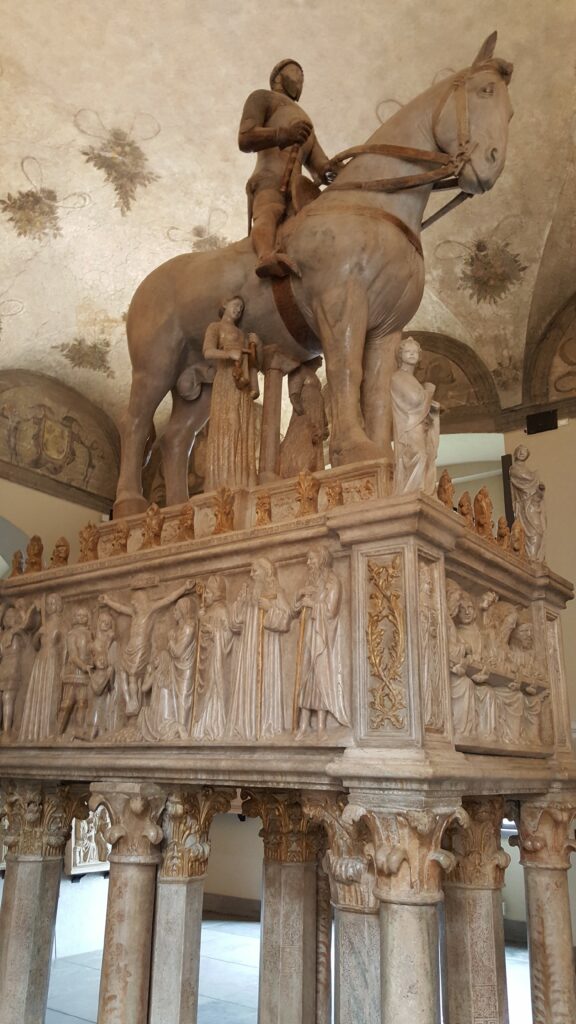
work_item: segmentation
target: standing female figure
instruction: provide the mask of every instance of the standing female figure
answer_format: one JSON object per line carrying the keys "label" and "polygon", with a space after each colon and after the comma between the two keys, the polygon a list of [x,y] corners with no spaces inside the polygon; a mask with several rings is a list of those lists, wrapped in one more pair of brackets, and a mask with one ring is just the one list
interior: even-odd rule
{"label": "standing female figure", "polygon": [[40,646],[34,661],[25,700],[19,738],[23,741],[34,741],[44,739],[56,733],[56,724],[61,692],[61,679],[64,653],[63,644],[62,599],[59,594],[49,594],[46,598],[42,625],[37,635]]}

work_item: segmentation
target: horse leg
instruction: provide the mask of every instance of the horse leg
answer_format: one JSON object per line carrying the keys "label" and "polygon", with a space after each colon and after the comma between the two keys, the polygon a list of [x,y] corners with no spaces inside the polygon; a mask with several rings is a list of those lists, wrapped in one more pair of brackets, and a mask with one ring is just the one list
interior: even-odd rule
{"label": "horse leg", "polygon": [[363,358],[367,324],[368,306],[365,287],[359,282],[351,278],[344,286],[325,291],[314,303],[314,312],[326,363],[326,371],[330,394],[332,414],[332,427],[330,441],[330,457],[333,466],[379,458],[382,450],[367,435],[364,429],[360,400],[360,394],[363,372]]}
{"label": "horse leg", "polygon": [[367,435],[380,447],[380,457],[387,460],[392,464],[393,459],[392,446],[392,417],[390,393],[390,379],[396,368],[395,349],[401,338],[401,331],[383,337],[367,336],[364,354],[364,373],[361,392],[361,403]]}
{"label": "horse leg", "polygon": [[182,398],[174,389],[172,393],[172,413],[167,427],[159,443],[162,457],[166,490],[166,502],[168,506],[188,501],[188,466],[191,449],[196,435],[208,419],[210,410],[211,386],[203,385],[199,397],[191,401]]}
{"label": "horse leg", "polygon": [[145,451],[148,441],[154,430],[153,421],[154,412],[168,389],[162,380],[154,385],[150,375],[135,373],[133,377],[129,402],[120,424],[121,448],[121,460],[116,499],[113,511],[113,518],[119,518],[139,513],[147,509],[147,502],[142,493],[142,470]]}

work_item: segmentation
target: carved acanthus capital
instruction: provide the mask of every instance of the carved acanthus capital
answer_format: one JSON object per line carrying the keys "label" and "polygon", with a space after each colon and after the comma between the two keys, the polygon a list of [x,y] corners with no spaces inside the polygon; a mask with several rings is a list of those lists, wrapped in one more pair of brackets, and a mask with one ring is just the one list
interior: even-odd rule
{"label": "carved acanthus capital", "polygon": [[510,862],[510,856],[502,849],[500,840],[502,820],[504,816],[504,800],[501,796],[492,798],[464,799],[463,806],[468,816],[468,825],[464,829],[457,823],[447,829],[445,835],[445,847],[455,856],[456,862],[446,884],[481,889],[500,889],[504,883],[504,873]]}
{"label": "carved acanthus capital", "polygon": [[166,879],[182,879],[205,876],[211,847],[209,833],[212,820],[217,813],[227,813],[236,794],[235,788],[216,788],[204,786],[197,789],[188,789],[173,791],[167,797],[162,823],[165,844],[160,875]]}
{"label": "carved acanthus capital", "polygon": [[346,811],[350,820],[364,821],[369,833],[369,840],[364,847],[366,855],[372,863],[376,874],[375,897],[381,901],[395,903],[428,904],[441,901],[443,897],[442,873],[452,871],[457,861],[455,855],[441,846],[445,831],[455,821],[465,828],[469,817],[461,806],[391,810],[369,809],[351,803]]}
{"label": "carved acanthus capital", "polygon": [[570,855],[576,848],[575,828],[576,816],[576,793],[567,793],[556,799],[546,799],[522,802],[511,806],[518,830],[518,835],[510,838],[511,845],[519,847],[521,863],[526,867],[566,870],[570,867]]}
{"label": "carved acanthus capital", "polygon": [[70,835],[73,818],[86,818],[88,813],[87,793],[79,788],[59,785],[22,782],[8,784],[3,791],[0,814],[4,822],[2,838],[10,857],[26,856],[47,858],[63,856],[65,846]]}
{"label": "carved acanthus capital", "polygon": [[126,782],[116,783],[95,783],[91,785],[90,809],[95,810],[101,805],[107,807],[112,825],[104,831],[104,838],[112,847],[110,861],[123,860],[146,863],[160,861],[160,853],[154,849],[162,840],[163,834],[158,822],[166,801],[165,793],[157,785]]}
{"label": "carved acanthus capital", "polygon": [[244,815],[261,818],[263,827],[259,833],[263,840],[265,860],[270,862],[291,863],[308,863],[316,861],[323,842],[323,831],[304,813],[299,793],[294,791],[273,791],[248,789],[242,791],[242,807]]}
{"label": "carved acanthus capital", "polygon": [[320,792],[304,796],[302,803],[304,812],[310,819],[323,827],[327,835],[328,843],[323,863],[330,880],[331,901],[336,908],[365,913],[377,912],[378,902],[373,894],[375,879],[372,865],[364,851],[365,827],[362,822],[347,819],[347,796],[342,793],[324,793]]}

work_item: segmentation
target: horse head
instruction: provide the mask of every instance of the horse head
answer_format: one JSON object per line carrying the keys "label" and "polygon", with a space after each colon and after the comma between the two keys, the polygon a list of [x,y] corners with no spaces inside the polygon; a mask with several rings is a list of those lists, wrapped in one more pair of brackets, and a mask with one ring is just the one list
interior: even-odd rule
{"label": "horse head", "polygon": [[484,43],[471,66],[450,77],[442,86],[440,101],[433,116],[433,131],[438,147],[456,158],[461,165],[457,175],[459,188],[466,193],[475,194],[490,190],[503,170],[506,154],[509,124],[513,111],[508,92],[508,85],[512,75],[513,64],[493,56],[497,37],[495,31]]}

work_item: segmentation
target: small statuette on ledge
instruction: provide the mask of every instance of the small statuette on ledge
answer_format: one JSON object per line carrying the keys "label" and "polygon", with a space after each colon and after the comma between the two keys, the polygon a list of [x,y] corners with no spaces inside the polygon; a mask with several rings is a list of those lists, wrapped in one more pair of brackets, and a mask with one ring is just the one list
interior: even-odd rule
{"label": "small statuette on ledge", "polygon": [[130,534],[130,528],[127,522],[121,519],[113,533],[111,534],[109,556],[114,557],[127,553],[128,542]]}
{"label": "small statuette on ledge", "polygon": [[318,498],[320,487],[319,481],[308,471],[304,471],[299,474],[296,485],[297,499],[299,507],[298,516],[300,517],[318,512]]}
{"label": "small statuette on ledge", "polygon": [[215,525],[213,531],[213,535],[223,534],[234,530],[234,495],[230,488],[222,487],[216,491],[213,503],[213,508],[215,516]]}
{"label": "small statuette on ledge", "polygon": [[469,492],[465,490],[458,501],[458,512],[462,517],[467,528],[473,531],[475,530],[474,515],[471,498]]}
{"label": "small statuette on ledge", "polygon": [[509,473],[514,513],[515,518],[522,524],[525,536],[526,555],[530,560],[544,561],[544,543],[546,524],[546,516],[544,498],[545,486],[540,480],[537,471],[530,469],[526,463],[530,456],[529,450],[523,445],[518,445],[514,451],[513,458]]}
{"label": "small statuette on ledge", "polygon": [[454,510],[455,498],[455,489],[450,475],[447,469],[443,469],[438,482],[437,493],[438,500],[449,510]]}
{"label": "small statuette on ledge", "polygon": [[521,559],[526,559],[526,541],[524,527],[519,519],[515,519],[510,530],[510,550]]}
{"label": "small statuette on ledge", "polygon": [[63,536],[57,539],[51,557],[50,564],[51,568],[63,567],[68,565],[70,550],[70,545],[66,538]]}
{"label": "small statuette on ledge", "polygon": [[12,556],[11,565],[11,571],[8,578],[11,579],[23,575],[23,555],[21,550],[16,550]]}
{"label": "small statuette on ledge", "polygon": [[191,541],[195,539],[195,509],[193,504],[187,503],[179,516],[177,533],[175,539],[177,543]]}
{"label": "small statuette on ledge", "polygon": [[164,519],[158,506],[156,503],[152,503],[149,507],[145,514],[142,531],[142,543],[139,550],[147,550],[161,546],[162,531],[164,523]]}
{"label": "small statuette on ledge", "polygon": [[475,529],[477,534],[487,540],[494,541],[493,528],[494,530],[493,515],[493,504],[487,488],[483,486],[474,498],[474,509]]}
{"label": "small statuette on ledge", "polygon": [[421,358],[421,345],[413,338],[409,337],[402,340],[396,350],[397,369],[392,375],[390,385],[392,407],[395,469],[394,491],[397,495],[421,491],[434,496],[436,488],[436,461],[439,439],[440,405],[433,399],[435,385],[428,382],[423,385],[415,378],[415,371]]}
{"label": "small statuette on ledge", "polygon": [[257,495],[255,512],[256,514],[256,525],[257,527],[268,525],[272,522],[272,513],[271,496],[267,491]]}
{"label": "small statuette on ledge", "polygon": [[84,563],[98,560],[99,529],[94,523],[90,522],[79,532],[80,555],[78,559],[79,563]]}
{"label": "small statuette on ledge", "polygon": [[337,480],[326,486],[326,494],[327,508],[332,508],[344,505],[344,499],[342,482]]}
{"label": "small statuette on ledge", "polygon": [[509,551],[511,546],[511,541],[510,530],[505,515],[498,518],[496,540],[498,545],[504,550]]}
{"label": "small statuette on ledge", "polygon": [[312,472],[324,470],[325,466],[324,453],[324,441],[328,436],[328,428],[321,383],[316,372],[322,364],[322,359],[318,357],[300,366],[288,375],[288,392],[293,411],[287,431],[280,447],[280,475],[284,478],[291,478],[306,470]]}
{"label": "small statuette on ledge", "polygon": [[37,535],[33,535],[29,541],[26,550],[26,566],[23,574],[30,574],[42,571],[43,567],[42,563],[43,545],[41,538]]}

